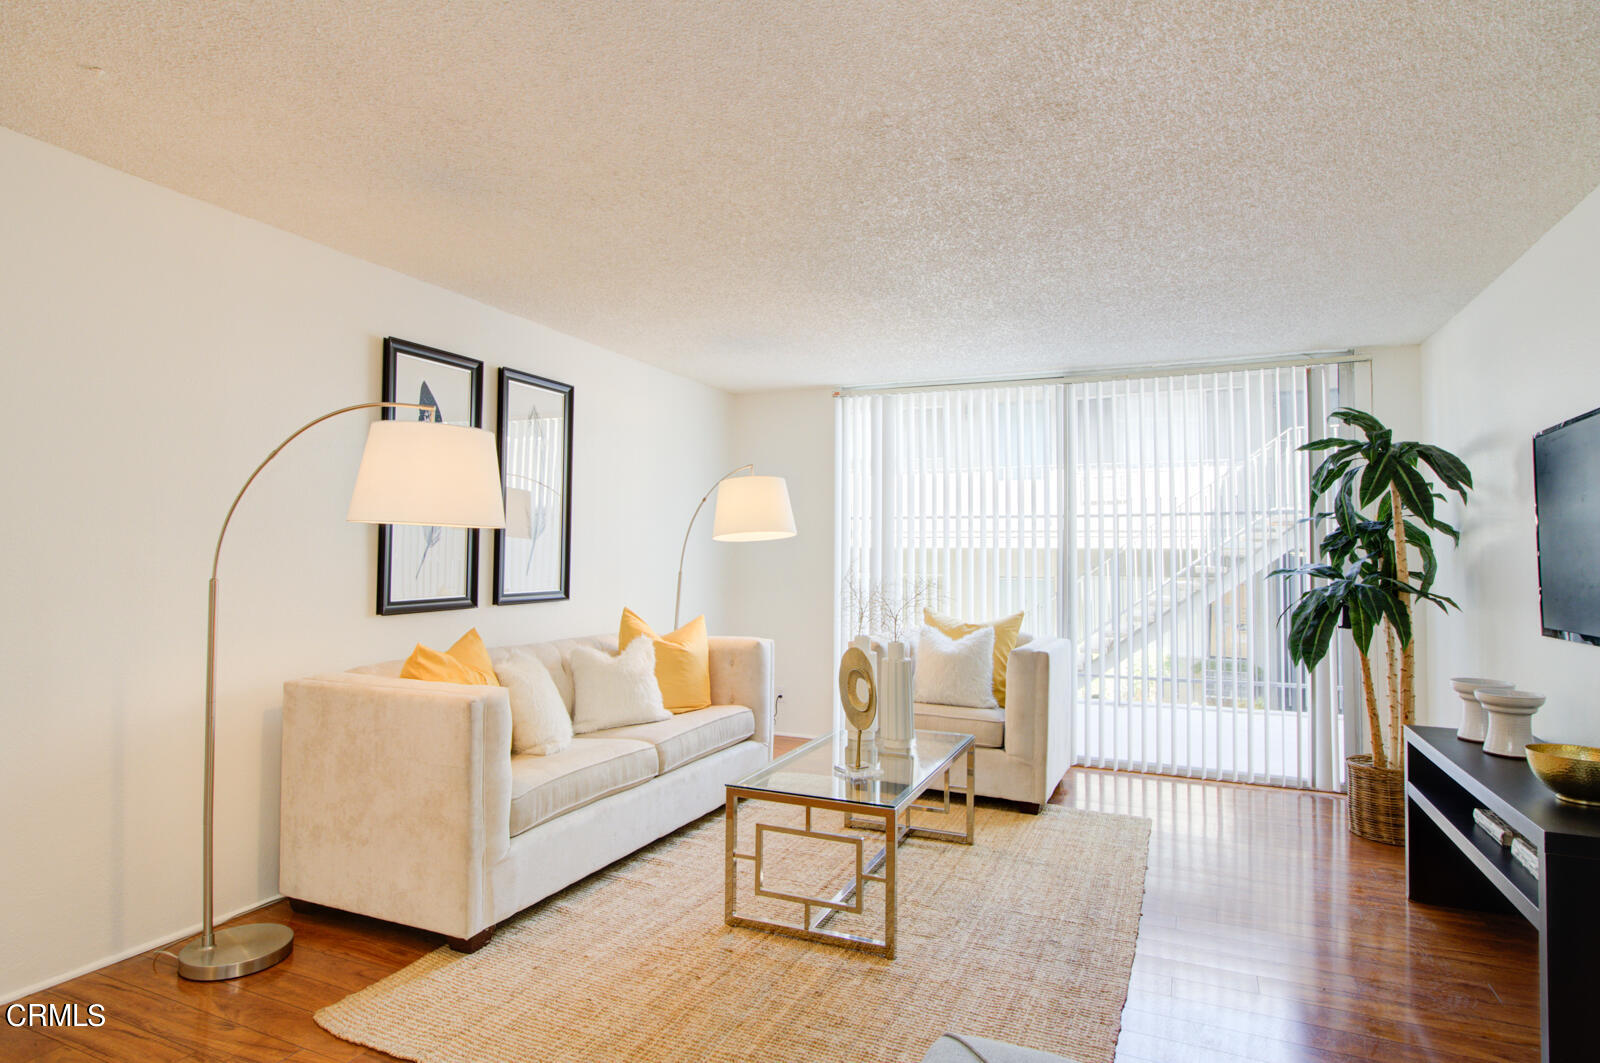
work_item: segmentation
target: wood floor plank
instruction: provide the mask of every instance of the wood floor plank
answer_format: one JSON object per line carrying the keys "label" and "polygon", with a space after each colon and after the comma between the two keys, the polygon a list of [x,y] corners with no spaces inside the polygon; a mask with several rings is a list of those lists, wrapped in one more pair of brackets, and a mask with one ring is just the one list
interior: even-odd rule
{"label": "wood floor plank", "polygon": [[25,1027],[12,1027],[8,1024],[0,1034],[0,1059],[11,1060],[28,1060],[37,1063],[98,1063],[101,1058],[50,1036],[46,1030]]}
{"label": "wood floor plank", "polygon": [[276,1063],[299,1049],[297,1045],[247,1024],[242,1024],[189,1004],[178,1005],[158,995],[130,986],[104,973],[84,977],[73,991],[81,1000],[102,1004],[108,1015],[123,1021],[136,1021],[150,1033],[178,1046],[203,1045],[237,1059],[265,1063]]}
{"label": "wood floor plank", "polygon": [[[43,1028],[43,1033],[51,1039],[96,1058],[117,1063],[128,1060],[149,1061],[153,1063],[184,1063],[193,1057],[192,1046],[179,1045],[147,1029],[135,1018],[123,1018],[108,1014],[106,1023],[98,1028],[55,1026]],[[58,987],[50,992],[50,1003],[77,1002],[74,988]],[[1,1036],[9,1038],[9,1027]]]}
{"label": "wood floor plank", "polygon": [[[1256,1033],[1279,1041],[1353,1054],[1368,1053],[1371,1059],[1388,1058],[1401,1049],[1434,1051],[1444,1058],[1495,1063],[1505,1058],[1508,1045],[1538,1049],[1538,1030],[1516,1027],[1503,1031],[1503,1038],[1492,1041],[1451,1030],[1433,1029],[1400,1019],[1382,1009],[1370,1008],[1357,1012],[1326,1005],[1308,1004],[1260,994],[1240,994],[1214,987],[1196,987],[1196,991],[1183,997],[1131,991],[1126,1013],[1151,1013],[1239,1034]],[[1359,1001],[1346,1001],[1348,1005],[1361,1006]]]}
{"label": "wood floor plank", "polygon": [[353,1053],[353,1046],[329,1034],[316,1025],[309,1011],[249,992],[243,981],[220,983],[193,983],[178,978],[169,967],[153,977],[147,975],[148,963],[115,965],[107,970],[108,976],[161,997],[174,1005],[189,1006],[259,1031],[289,1043],[299,1050],[322,1054],[337,1059],[348,1059]]}

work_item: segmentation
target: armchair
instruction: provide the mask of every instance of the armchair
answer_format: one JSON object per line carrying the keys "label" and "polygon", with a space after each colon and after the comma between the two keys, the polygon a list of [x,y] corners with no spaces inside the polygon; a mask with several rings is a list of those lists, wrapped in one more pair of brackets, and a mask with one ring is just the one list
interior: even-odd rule
{"label": "armchair", "polygon": [[[1048,800],[1071,764],[1072,709],[1075,691],[1075,656],[1071,642],[1061,637],[1021,643],[1011,653],[1006,677],[1007,703],[1004,709],[982,709],[918,702],[913,706],[917,728],[974,734],[976,742],[975,769],[978,795],[1019,802],[1036,814]],[[952,785],[965,785],[965,764],[958,764],[951,773]]]}

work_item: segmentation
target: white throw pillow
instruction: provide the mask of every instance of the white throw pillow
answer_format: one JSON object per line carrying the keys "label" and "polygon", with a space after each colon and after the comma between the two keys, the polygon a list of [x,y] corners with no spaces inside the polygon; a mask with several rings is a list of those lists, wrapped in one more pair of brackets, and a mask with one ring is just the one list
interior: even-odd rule
{"label": "white throw pillow", "polygon": [[545,665],[530,653],[513,653],[496,661],[496,674],[509,693],[512,722],[512,753],[546,755],[557,753],[569,747],[574,734],[573,725],[557,686]]}
{"label": "white throw pillow", "polygon": [[914,700],[918,702],[990,709],[999,707],[993,692],[993,653],[995,632],[992,625],[985,625],[954,641],[937,629],[927,626],[921,627],[918,638],[914,684]]}
{"label": "white throw pillow", "polygon": [[599,650],[581,646],[572,648],[568,660],[573,677],[574,693],[573,729],[577,735],[603,729],[672,719],[672,714],[664,707],[662,694],[655,675],[655,651],[652,639],[638,638],[616,657]]}

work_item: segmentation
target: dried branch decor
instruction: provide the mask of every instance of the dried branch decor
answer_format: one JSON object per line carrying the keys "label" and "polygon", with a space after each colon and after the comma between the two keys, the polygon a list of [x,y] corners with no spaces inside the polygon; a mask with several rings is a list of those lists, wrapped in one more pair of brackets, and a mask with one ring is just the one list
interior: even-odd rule
{"label": "dried branch decor", "polygon": [[895,641],[903,641],[920,623],[921,609],[939,605],[938,581],[931,577],[904,577],[897,580],[884,580],[869,584],[853,568],[847,575],[843,589],[844,607],[849,632],[855,635],[879,636]]}

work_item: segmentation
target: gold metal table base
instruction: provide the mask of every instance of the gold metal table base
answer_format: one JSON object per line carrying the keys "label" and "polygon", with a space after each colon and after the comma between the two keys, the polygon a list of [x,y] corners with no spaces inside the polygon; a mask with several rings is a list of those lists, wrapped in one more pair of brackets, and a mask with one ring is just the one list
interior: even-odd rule
{"label": "gold metal table base", "polygon": [[[943,767],[944,794],[942,806],[917,803],[940,773],[935,771],[904,808],[904,823],[899,810],[870,804],[727,785],[725,812],[725,920],[728,925],[762,930],[878,954],[892,960],[895,956],[897,915],[897,849],[910,836],[971,845],[975,838],[975,746],[967,746],[965,788],[952,787],[950,776],[955,757]],[[766,835],[781,834],[855,846],[855,872],[852,879],[828,897],[809,897],[765,888],[763,874]],[[757,822],[754,852],[737,852],[739,800],[754,800],[802,806],[805,811],[804,829]],[[737,862],[748,861],[754,864],[754,895],[799,904],[802,916],[798,925],[741,915],[737,911]],[[862,913],[867,883],[882,883],[885,897],[885,922],[883,938],[827,930],[826,926],[839,912]],[[819,809],[845,813],[845,826],[884,832],[884,844],[870,860],[866,859],[863,836],[813,830],[812,813]],[[951,802],[952,793],[965,796],[965,831],[930,828],[910,823],[912,810],[950,814],[959,811]]]}

